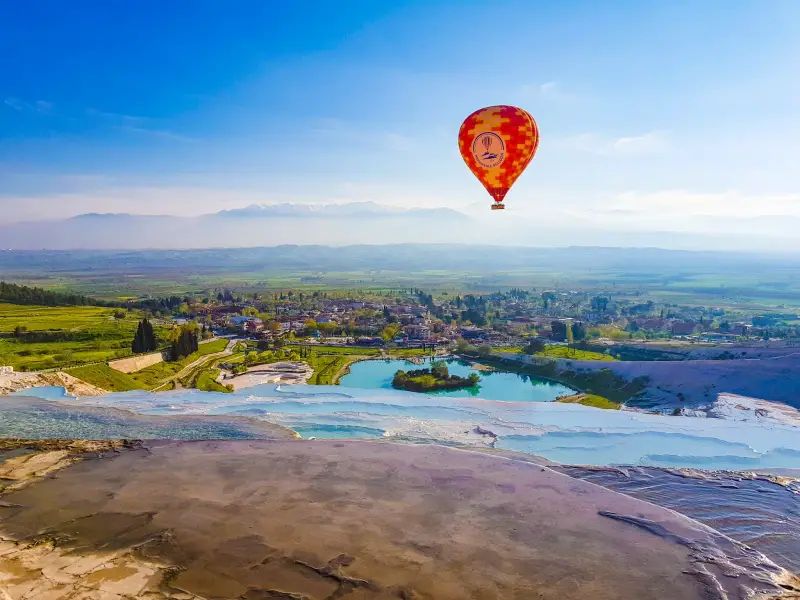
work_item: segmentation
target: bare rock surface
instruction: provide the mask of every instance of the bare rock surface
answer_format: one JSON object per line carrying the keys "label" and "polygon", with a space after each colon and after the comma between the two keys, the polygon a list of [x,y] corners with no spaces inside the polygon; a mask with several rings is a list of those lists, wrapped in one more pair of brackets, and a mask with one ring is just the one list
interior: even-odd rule
{"label": "bare rock surface", "polygon": [[792,595],[798,588],[792,576],[749,549],[681,515],[566,476],[532,462],[435,446],[414,446],[362,441],[256,441],[132,442],[113,451],[78,454],[56,444],[5,459],[4,474],[39,477],[34,483],[4,494],[0,517],[0,598],[105,599],[141,598],[206,599],[476,599],[736,599],[752,593]]}
{"label": "bare rock surface", "polygon": [[44,373],[31,373],[16,372],[7,374],[0,374],[0,395],[12,393],[31,388],[52,386],[63,387],[73,396],[95,396],[109,393],[103,389],[85,382],[67,373],[62,372]]}

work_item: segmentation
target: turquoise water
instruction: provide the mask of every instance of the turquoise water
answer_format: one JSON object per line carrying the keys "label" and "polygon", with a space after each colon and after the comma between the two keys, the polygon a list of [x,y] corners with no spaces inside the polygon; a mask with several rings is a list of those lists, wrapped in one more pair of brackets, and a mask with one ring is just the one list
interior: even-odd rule
{"label": "turquoise water", "polygon": [[43,386],[32,389],[28,389],[14,392],[10,395],[19,396],[33,396],[44,399],[57,401],[69,398],[71,397],[63,386]]}
{"label": "turquoise water", "polygon": [[[797,568],[798,486],[784,488],[762,479],[747,480],[737,475],[703,473],[702,478],[685,477],[678,471],[651,470],[647,467],[721,469],[757,471],[763,468],[797,468],[800,463],[800,428],[768,422],[668,416],[639,412],[602,410],[584,406],[543,401],[542,394],[523,394],[523,401],[511,402],[488,399],[333,386],[280,385],[266,384],[228,394],[184,390],[156,393],[139,391],[75,398],[65,396],[63,388],[39,388],[0,398],[0,436],[24,438],[151,439],[256,439],[272,435],[259,424],[262,419],[289,427],[307,439],[382,439],[418,443],[487,446],[536,454],[564,464],[607,466],[635,464],[636,468],[601,470],[561,466],[560,470],[686,514]],[[559,387],[520,379],[506,387],[499,386],[510,374],[491,374],[486,380],[502,375],[488,393]],[[373,377],[380,365],[385,373],[407,363],[370,362]],[[497,438],[482,437],[473,430],[476,426],[493,431]],[[454,372],[469,373],[468,365],[455,365]]]}
{"label": "turquoise water", "polygon": [[[575,392],[563,385],[522,374],[503,372],[479,372],[471,368],[469,363],[454,359],[446,360],[451,374],[465,377],[474,372],[478,373],[483,381],[475,388],[432,392],[436,395],[465,398],[472,397],[494,400],[533,402],[551,402],[558,396],[571,394]],[[355,363],[350,366],[350,372],[339,381],[342,387],[365,389],[392,389],[391,383],[396,370],[409,370],[429,367],[430,361],[426,361],[425,365],[418,365],[402,360],[370,360]]]}
{"label": "turquoise water", "polygon": [[[617,411],[546,401],[567,388],[541,382],[526,382],[513,375],[518,401],[501,401],[490,397],[507,396],[509,388],[487,383],[509,381],[510,373],[495,373],[486,378],[479,397],[453,397],[449,394],[424,394],[384,389],[358,389],[353,387],[264,384],[229,394],[184,390],[156,393],[134,391],[94,397],[64,398],[62,388],[26,390],[28,396],[47,396],[48,400],[10,396],[0,401],[0,435],[7,437],[128,437],[180,439],[237,438],[262,435],[257,421],[265,420],[292,428],[305,438],[381,438],[416,442],[451,443],[495,447],[537,454],[566,464],[627,465],[721,469],[793,468],[800,466],[800,428],[786,424],[681,416],[668,416],[623,410]],[[409,367],[404,361],[374,362],[355,365],[381,368],[390,375],[399,365]],[[475,430],[476,426],[494,433],[496,437],[483,436]],[[455,365],[453,370],[466,375],[469,365]],[[550,397],[542,395],[542,390],[549,390]]]}
{"label": "turquoise water", "polygon": [[304,438],[318,437],[324,439],[377,439],[382,437],[384,432],[379,429],[365,427],[342,425],[298,425],[293,429]]}

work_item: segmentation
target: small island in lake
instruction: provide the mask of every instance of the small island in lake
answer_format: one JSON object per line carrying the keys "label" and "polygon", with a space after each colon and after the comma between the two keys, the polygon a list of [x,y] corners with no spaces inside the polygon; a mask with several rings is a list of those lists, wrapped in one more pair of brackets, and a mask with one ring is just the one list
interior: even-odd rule
{"label": "small island in lake", "polygon": [[471,373],[467,378],[454,375],[450,375],[447,365],[444,361],[433,361],[430,369],[421,369],[406,371],[398,370],[395,374],[391,385],[396,389],[420,392],[466,388],[476,386],[482,379],[475,373]]}

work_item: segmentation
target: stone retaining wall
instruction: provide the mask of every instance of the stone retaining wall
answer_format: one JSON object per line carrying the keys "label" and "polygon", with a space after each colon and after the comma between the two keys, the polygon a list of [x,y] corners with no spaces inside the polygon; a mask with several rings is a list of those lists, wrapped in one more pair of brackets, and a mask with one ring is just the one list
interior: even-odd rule
{"label": "stone retaining wall", "polygon": [[111,368],[124,373],[132,373],[161,362],[165,359],[165,353],[158,352],[149,354],[140,355],[112,361],[108,363]]}

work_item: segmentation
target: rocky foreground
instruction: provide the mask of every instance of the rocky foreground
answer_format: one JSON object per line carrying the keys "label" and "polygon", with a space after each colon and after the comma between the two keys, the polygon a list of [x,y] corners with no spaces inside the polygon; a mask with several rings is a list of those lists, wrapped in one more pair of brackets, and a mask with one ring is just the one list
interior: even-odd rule
{"label": "rocky foreground", "polygon": [[98,387],[85,382],[67,373],[62,372],[44,373],[33,372],[29,373],[16,372],[7,374],[0,374],[0,395],[9,394],[30,388],[51,386],[64,387],[68,393],[74,396],[94,396],[108,393],[107,391]]}
{"label": "rocky foreground", "polygon": [[558,473],[536,463],[434,446],[408,446],[366,441],[329,441],[77,442],[52,440],[39,442],[7,441],[0,444],[0,475],[6,487],[0,499],[0,598],[25,599],[221,598],[230,599],[504,599],[513,598],[672,599],[745,598],[751,591],[769,596],[800,597],[798,581],[759,554],[677,514]]}

